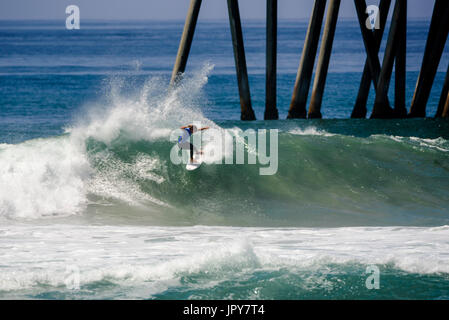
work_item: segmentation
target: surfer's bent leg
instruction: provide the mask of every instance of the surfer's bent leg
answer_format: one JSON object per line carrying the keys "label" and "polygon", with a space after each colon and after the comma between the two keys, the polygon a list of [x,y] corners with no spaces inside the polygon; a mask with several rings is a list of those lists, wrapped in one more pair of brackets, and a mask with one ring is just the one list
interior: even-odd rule
{"label": "surfer's bent leg", "polygon": [[190,158],[193,163],[194,158],[194,154],[198,152],[197,149],[192,143],[186,142],[187,143],[182,143],[178,144],[179,148],[187,150],[187,148],[190,152]]}

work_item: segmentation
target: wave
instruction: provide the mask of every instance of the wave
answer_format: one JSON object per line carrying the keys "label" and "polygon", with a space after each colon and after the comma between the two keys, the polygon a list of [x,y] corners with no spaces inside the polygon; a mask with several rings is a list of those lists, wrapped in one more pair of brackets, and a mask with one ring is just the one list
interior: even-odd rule
{"label": "wave", "polygon": [[[239,299],[270,299],[277,298],[294,299],[310,297],[372,297],[373,293],[365,288],[365,279],[371,274],[366,272],[367,266],[376,266],[380,272],[381,298],[410,297],[437,298],[447,293],[449,268],[447,252],[449,227],[427,228],[382,227],[378,228],[295,229],[195,227],[181,228],[126,226],[120,228],[104,226],[48,225],[37,229],[33,226],[0,227],[0,237],[5,249],[17,247],[13,254],[5,254],[3,263],[15,269],[6,268],[0,275],[0,295],[8,298],[25,294],[29,297],[42,298],[51,298],[75,295],[79,298],[90,298],[94,291],[96,298],[169,298],[202,298],[225,299],[230,291]],[[72,291],[65,287],[74,272],[78,273],[80,290]],[[31,268],[23,262],[31,258],[35,262]],[[97,259],[106,254],[108,259]]]}
{"label": "wave", "polygon": [[[156,141],[167,137],[173,129],[190,122],[194,119],[210,126],[215,126],[213,122],[203,117],[198,107],[201,97],[201,89],[207,81],[207,76],[213,66],[207,65],[190,79],[174,90],[168,90],[161,78],[150,78],[133,97],[122,95],[121,90],[126,89],[127,83],[121,78],[110,79],[107,101],[100,104],[89,105],[84,108],[73,126],[66,128],[66,134],[59,137],[32,140],[16,145],[0,144],[0,216],[16,218],[36,218],[50,216],[64,216],[78,214],[84,211],[89,203],[88,195],[117,199],[134,204],[140,199],[149,200],[160,205],[165,204],[139,190],[135,184],[124,179],[121,175],[131,174],[160,183],[164,181],[163,177],[151,174],[151,170],[158,165],[158,159],[142,153],[130,164],[115,158],[107,149],[114,145],[121,145],[121,141],[132,143],[136,141]],[[91,143],[105,145],[103,151],[88,150]]]}
{"label": "wave", "polygon": [[37,218],[48,215],[70,215],[80,213],[87,205],[85,184],[91,172],[91,168],[83,150],[78,146],[70,142],[70,138],[64,137],[32,140],[16,145],[0,145],[0,216],[16,218]]}
{"label": "wave", "polygon": [[[301,227],[376,226],[399,225],[424,226],[449,224],[449,141],[442,137],[436,138],[379,134],[356,134],[323,128],[316,124],[283,121],[244,123],[236,121],[216,123],[205,117],[201,110],[208,103],[202,91],[212,67],[208,65],[170,91],[163,80],[153,76],[140,88],[122,78],[111,79],[106,100],[85,107],[76,121],[63,136],[31,140],[16,145],[0,144],[0,217],[8,219],[27,219],[80,216],[93,221],[176,225],[293,226]],[[220,165],[215,162],[224,160],[228,154],[211,154],[209,147],[228,143],[227,139],[214,141],[205,146],[205,163],[195,172],[187,172],[182,165],[172,164],[169,154],[175,143],[168,140],[174,129],[195,121],[218,130],[226,137],[234,136],[247,129],[276,128],[279,132],[277,174],[270,176],[260,176],[259,165],[246,164]],[[368,122],[379,129],[386,125],[379,122]],[[256,152],[246,145],[246,155]]]}

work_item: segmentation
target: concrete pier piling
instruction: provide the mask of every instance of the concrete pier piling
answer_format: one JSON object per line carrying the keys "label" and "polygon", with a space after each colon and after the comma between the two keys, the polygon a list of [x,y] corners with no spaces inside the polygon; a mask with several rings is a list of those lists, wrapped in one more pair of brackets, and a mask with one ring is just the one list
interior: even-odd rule
{"label": "concrete pier piling", "polygon": [[341,0],[330,0],[327,14],[326,21],[321,43],[319,57],[316,72],[308,114],[308,118],[322,118],[321,108],[325,85],[332,49],[335,32],[336,28]]}
{"label": "concrete pier piling", "polygon": [[[367,104],[372,82],[376,94],[371,118],[383,118],[425,117],[427,104],[449,33],[449,0],[435,0],[431,22],[426,42],[424,56],[408,115],[406,105],[407,17],[408,0],[396,0],[382,65],[379,59],[379,53],[388,18],[392,0],[380,0],[375,30],[369,26],[370,15],[366,0],[354,0],[357,17],[367,57],[365,63],[356,101],[350,118],[367,118]],[[321,109],[341,2],[341,0],[315,0],[309,22],[288,113],[287,119],[307,118],[322,118]],[[274,120],[279,118],[277,102],[277,41],[278,19],[278,0],[266,0],[266,42],[265,120]],[[229,18],[241,111],[241,120],[256,120],[252,106],[238,0],[227,0]],[[186,67],[202,0],[191,0],[170,82],[172,87],[181,79]],[[449,117],[449,67],[435,117]],[[306,107],[327,2],[329,3],[312,90],[308,113]],[[390,103],[388,95],[392,78],[393,68],[395,72],[394,82],[394,107]]]}
{"label": "concrete pier piling", "polygon": [[449,93],[448,93],[444,107],[442,114],[442,118],[446,118],[449,119]]}
{"label": "concrete pier piling", "polygon": [[242,30],[239,9],[238,4],[238,0],[227,0],[231,33],[232,39],[235,62],[240,99],[241,111],[241,120],[256,120],[255,115],[252,108],[246,62]]}
{"label": "concrete pier piling", "polygon": [[300,63],[297,75],[292,98],[287,119],[302,118],[306,118],[306,107],[312,74],[319,40],[326,4],[326,0],[315,0],[313,11],[311,16]]}
{"label": "concrete pier piling", "polygon": [[435,0],[435,4],[430,27],[426,44],[425,51],[421,68],[418,78],[408,117],[426,117],[426,107],[430,94],[438,67],[445,45],[449,31],[449,1],[445,0]]}
{"label": "concrete pier piling", "polygon": [[189,9],[187,15],[182,36],[180,42],[176,60],[174,66],[171,78],[170,84],[173,85],[180,80],[181,75],[185,72],[190,50],[194,35],[202,0],[191,0]]}
{"label": "concrete pier piling", "polygon": [[266,94],[264,120],[275,120],[279,118],[277,107],[277,56],[277,12],[278,0],[267,0],[266,16],[267,20],[266,25]]}
{"label": "concrete pier piling", "polygon": [[401,11],[406,10],[405,0],[396,0],[396,2],[392,18],[391,25],[386,48],[377,86],[375,101],[371,118],[391,118],[395,117],[393,109],[389,106],[388,99],[388,92],[390,85],[391,77],[393,70],[394,63],[398,50],[398,45],[400,41],[400,32],[402,27],[401,22],[401,16],[403,16]]}
{"label": "concrete pier piling", "polygon": [[[366,118],[367,110],[367,102],[370,91],[372,80],[372,78],[367,58],[365,64],[359,89],[355,104],[350,118]],[[387,19],[391,4],[391,0],[381,0],[379,6],[378,18],[379,20],[379,29],[375,29],[373,32],[375,41],[375,45],[378,54],[380,47],[381,43],[385,29]],[[377,83],[375,87],[376,90]]]}
{"label": "concrete pier piling", "polygon": [[365,0],[354,0],[355,5],[359,23],[365,48],[367,55],[367,59],[370,72],[374,87],[377,92],[377,85],[379,82],[381,67],[378,56],[378,52],[373,32],[366,27],[366,21],[370,18],[366,12],[367,5]]}
{"label": "concrete pier piling", "polygon": [[443,112],[446,106],[446,102],[449,91],[449,65],[448,67],[444,84],[442,90],[440,98],[439,103],[435,117],[438,118],[442,117],[443,116]]}
{"label": "concrete pier piling", "polygon": [[406,104],[406,62],[407,40],[407,0],[401,0],[401,9],[399,19],[399,26],[397,40],[397,48],[395,64],[395,96],[394,113],[396,118],[402,118],[406,117],[407,113]]}

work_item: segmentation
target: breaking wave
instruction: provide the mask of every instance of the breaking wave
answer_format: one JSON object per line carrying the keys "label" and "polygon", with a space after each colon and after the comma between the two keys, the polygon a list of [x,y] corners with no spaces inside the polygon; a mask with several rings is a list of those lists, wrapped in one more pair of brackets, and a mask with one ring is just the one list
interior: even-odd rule
{"label": "breaking wave", "polygon": [[[32,219],[48,217],[83,216],[95,220],[158,225],[188,225],[287,226],[310,227],[409,225],[416,226],[449,224],[449,142],[444,138],[420,138],[413,135],[359,134],[325,129],[317,125],[303,122],[287,121],[245,123],[234,121],[216,123],[206,118],[201,110],[208,102],[202,91],[212,67],[207,65],[174,89],[167,89],[165,79],[151,77],[140,88],[121,79],[110,79],[105,101],[87,105],[62,136],[30,140],[16,145],[0,144],[0,218],[5,219]],[[224,165],[215,164],[225,155],[210,155],[206,151],[205,162],[197,171],[187,172],[183,165],[175,165],[170,160],[170,152],[174,145],[169,139],[173,130],[195,121],[231,135],[239,130],[267,128],[274,125],[279,131],[278,172],[271,176],[260,176],[259,165],[244,164]],[[368,122],[374,126],[383,125],[376,122]]]}

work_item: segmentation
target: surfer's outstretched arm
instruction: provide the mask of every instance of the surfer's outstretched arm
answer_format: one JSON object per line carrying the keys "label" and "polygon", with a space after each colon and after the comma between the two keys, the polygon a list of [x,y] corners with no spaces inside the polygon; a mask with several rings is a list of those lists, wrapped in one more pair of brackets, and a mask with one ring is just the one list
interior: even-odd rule
{"label": "surfer's outstretched arm", "polygon": [[[192,125],[188,125],[186,126],[182,126],[181,129],[185,129],[195,127]],[[196,130],[198,131],[201,131],[206,130],[210,128],[209,126],[205,127],[202,128]]]}

